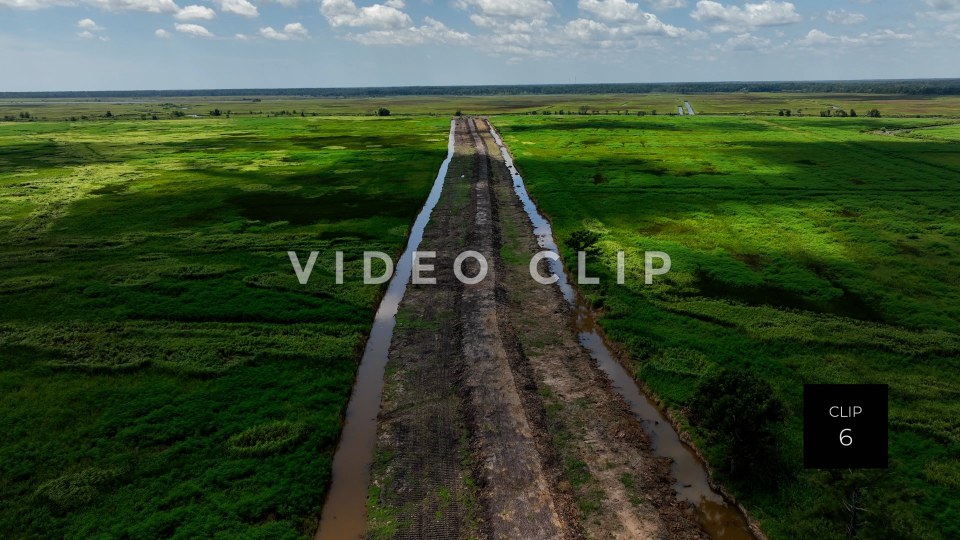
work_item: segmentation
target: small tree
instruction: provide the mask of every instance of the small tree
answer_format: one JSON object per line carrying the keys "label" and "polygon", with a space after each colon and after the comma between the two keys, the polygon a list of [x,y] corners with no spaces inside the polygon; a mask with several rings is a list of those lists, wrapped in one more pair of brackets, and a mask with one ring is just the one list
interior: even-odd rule
{"label": "small tree", "polygon": [[105,117],[108,118],[112,118],[113,116],[112,112],[108,110],[107,112],[106,110]]}
{"label": "small tree", "polygon": [[590,253],[595,253],[598,249],[596,245],[600,238],[599,233],[583,229],[572,232],[565,242],[568,247],[577,252],[582,251]]}
{"label": "small tree", "polygon": [[874,108],[875,109],[871,109],[868,113],[868,117],[873,118],[880,118],[881,116],[880,112],[879,110]]}
{"label": "small tree", "polygon": [[856,117],[858,116],[855,110],[856,109],[851,109],[849,113],[849,116],[852,117]]}
{"label": "small tree", "polygon": [[753,373],[735,369],[727,369],[708,376],[700,383],[690,404],[692,419],[706,431],[708,438],[718,445],[728,461],[730,475],[740,477],[759,477],[775,459],[777,455],[776,449],[775,428],[785,417],[785,406],[775,394],[770,384]]}
{"label": "small tree", "polygon": [[462,115],[462,111],[459,109],[457,109],[455,113],[456,118],[457,117],[461,117]]}
{"label": "small tree", "polygon": [[391,113],[390,113],[389,109],[382,107],[380,107],[377,111],[377,116],[383,117],[390,116]]}

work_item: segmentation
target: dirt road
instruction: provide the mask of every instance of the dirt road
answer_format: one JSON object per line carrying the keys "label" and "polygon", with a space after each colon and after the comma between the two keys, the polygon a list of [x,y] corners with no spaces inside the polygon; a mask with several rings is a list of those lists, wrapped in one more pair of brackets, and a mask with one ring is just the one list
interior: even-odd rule
{"label": "dirt road", "polygon": [[[440,200],[424,233],[420,251],[435,251],[435,285],[412,285],[400,306],[387,369],[368,515],[368,538],[491,538],[498,539],[659,538],[703,538],[689,508],[674,497],[669,462],[651,456],[645,432],[578,342],[572,310],[555,286],[539,285],[530,278],[527,264],[538,248],[527,217],[511,185],[511,178],[483,119],[460,119],[456,128],[456,150]],[[466,249],[482,253],[490,264],[486,278],[477,284],[463,285],[453,276],[453,259]],[[473,277],[479,266],[469,259],[463,273]]]}

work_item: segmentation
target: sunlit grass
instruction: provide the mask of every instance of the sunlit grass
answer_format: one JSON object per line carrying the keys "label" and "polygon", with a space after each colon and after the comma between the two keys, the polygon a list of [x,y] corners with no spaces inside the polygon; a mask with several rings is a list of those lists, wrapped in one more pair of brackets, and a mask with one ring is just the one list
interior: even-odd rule
{"label": "sunlit grass", "polygon": [[[781,436],[786,478],[775,490],[733,483],[772,538],[844,538],[841,481],[801,470],[802,388],[804,383],[881,383],[890,385],[891,469],[849,484],[868,486],[866,538],[948,538],[960,534],[958,508],[944,502],[960,499],[953,463],[942,458],[960,453],[960,262],[960,162],[956,162],[956,126],[917,129],[923,121],[887,119],[549,117],[503,117],[496,120],[534,197],[551,220],[560,242],[577,229],[600,233],[600,252],[588,265],[590,275],[600,275],[602,285],[580,289],[603,311],[602,326],[632,357],[637,375],[681,417],[699,380],[710,371],[729,366],[747,367],[771,380],[792,411]],[[673,269],[653,286],[643,286],[643,251],[660,250],[671,254]],[[626,285],[615,285],[617,250],[626,251]],[[565,248],[564,257],[572,265],[576,255]]]}
{"label": "sunlit grass", "polygon": [[[370,326],[379,290],[360,284],[360,255],[368,248],[397,254],[444,158],[449,119],[239,119],[0,124],[0,417],[5,434],[0,449],[0,533],[7,537],[210,537],[220,535],[269,538],[306,537],[313,531],[329,478],[331,461],[362,342]],[[322,251],[309,285],[299,286],[285,252]],[[343,286],[334,286],[334,250],[344,250],[348,280]]]}

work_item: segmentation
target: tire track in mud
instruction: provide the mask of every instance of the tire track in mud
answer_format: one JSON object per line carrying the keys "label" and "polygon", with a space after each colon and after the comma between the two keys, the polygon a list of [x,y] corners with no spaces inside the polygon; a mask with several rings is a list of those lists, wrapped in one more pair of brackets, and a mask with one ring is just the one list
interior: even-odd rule
{"label": "tire track in mud", "polygon": [[[455,130],[456,149],[440,199],[425,230],[420,251],[434,251],[435,285],[411,285],[400,307],[389,356],[368,509],[368,537],[408,539],[417,538],[580,539],[572,498],[557,487],[562,474],[544,426],[544,413],[527,374],[514,374],[522,357],[503,310],[503,290],[500,286],[499,233],[488,146],[473,119],[460,119]],[[466,249],[482,253],[488,262],[487,278],[474,285],[464,285],[453,276],[453,259]],[[475,277],[480,267],[474,259],[466,259],[462,273]]]}
{"label": "tire track in mud", "polygon": [[[650,440],[626,403],[578,340],[577,314],[557,285],[541,286],[531,279],[527,263],[532,255],[542,249],[531,231],[530,219],[514,189],[511,176],[495,141],[489,143],[493,164],[492,182],[497,194],[502,249],[512,260],[503,274],[502,283],[508,292],[505,304],[511,326],[520,338],[519,345],[542,404],[549,412],[547,426],[554,447],[565,467],[577,505],[584,534],[588,538],[641,539],[651,538],[700,539],[707,538],[695,522],[692,506],[677,499],[674,490],[670,459],[653,457]],[[539,270],[542,275],[549,275],[549,264],[544,259]]]}
{"label": "tire track in mud", "polygon": [[[669,461],[652,457],[648,438],[628,407],[577,340],[575,314],[556,286],[541,286],[532,280],[526,266],[539,248],[486,119],[459,118],[455,131],[455,151],[440,199],[425,230],[420,251],[435,251],[433,285],[411,285],[400,306],[387,366],[369,505],[367,538],[574,540],[585,538],[704,538],[688,505],[678,502],[673,492]],[[453,274],[454,257],[468,249],[481,253],[488,262],[486,278],[476,284],[464,285]],[[463,275],[476,276],[480,265],[469,257],[463,265]]]}
{"label": "tire track in mud", "polygon": [[[497,290],[501,272],[495,227],[489,156],[487,146],[477,129],[475,119],[468,120],[477,156],[477,172],[474,186],[475,216],[467,247],[483,254],[490,263],[486,279],[477,284],[464,286],[461,300],[462,348],[465,365],[464,381],[469,395],[475,421],[475,445],[483,491],[483,501],[487,511],[491,536],[496,539],[555,539],[572,537],[560,515],[537,448],[533,426],[529,420],[510,358],[517,351],[508,345],[508,336],[503,332],[502,315]],[[465,274],[472,277],[479,270],[465,265]]]}

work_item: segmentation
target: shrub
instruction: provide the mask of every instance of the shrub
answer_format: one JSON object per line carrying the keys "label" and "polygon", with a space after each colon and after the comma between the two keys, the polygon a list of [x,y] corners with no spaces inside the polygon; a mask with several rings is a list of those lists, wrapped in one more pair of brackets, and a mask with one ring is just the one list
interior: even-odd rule
{"label": "shrub", "polygon": [[30,290],[50,287],[56,284],[58,280],[52,276],[33,275],[31,276],[24,276],[5,279],[0,281],[0,295],[5,294],[19,293]]}
{"label": "shrub", "polygon": [[730,474],[737,477],[758,477],[769,471],[769,465],[773,464],[777,455],[775,428],[785,417],[785,406],[774,392],[770,384],[755,374],[740,369],[727,369],[708,376],[700,383],[690,404],[693,420],[706,431],[708,438],[718,445],[728,462]]}
{"label": "shrub", "polygon": [[579,229],[571,233],[565,243],[568,247],[575,251],[595,252],[598,249],[596,245],[600,238],[599,234],[595,232],[583,229]]}
{"label": "shrub", "polygon": [[250,428],[230,438],[227,442],[227,446],[232,453],[242,456],[263,456],[283,450],[299,439],[305,431],[303,424],[286,421],[275,421]]}
{"label": "shrub", "polygon": [[60,510],[67,510],[86,505],[94,501],[101,490],[122,475],[121,469],[111,468],[89,468],[76,473],[62,476],[41,484],[34,494]]}

